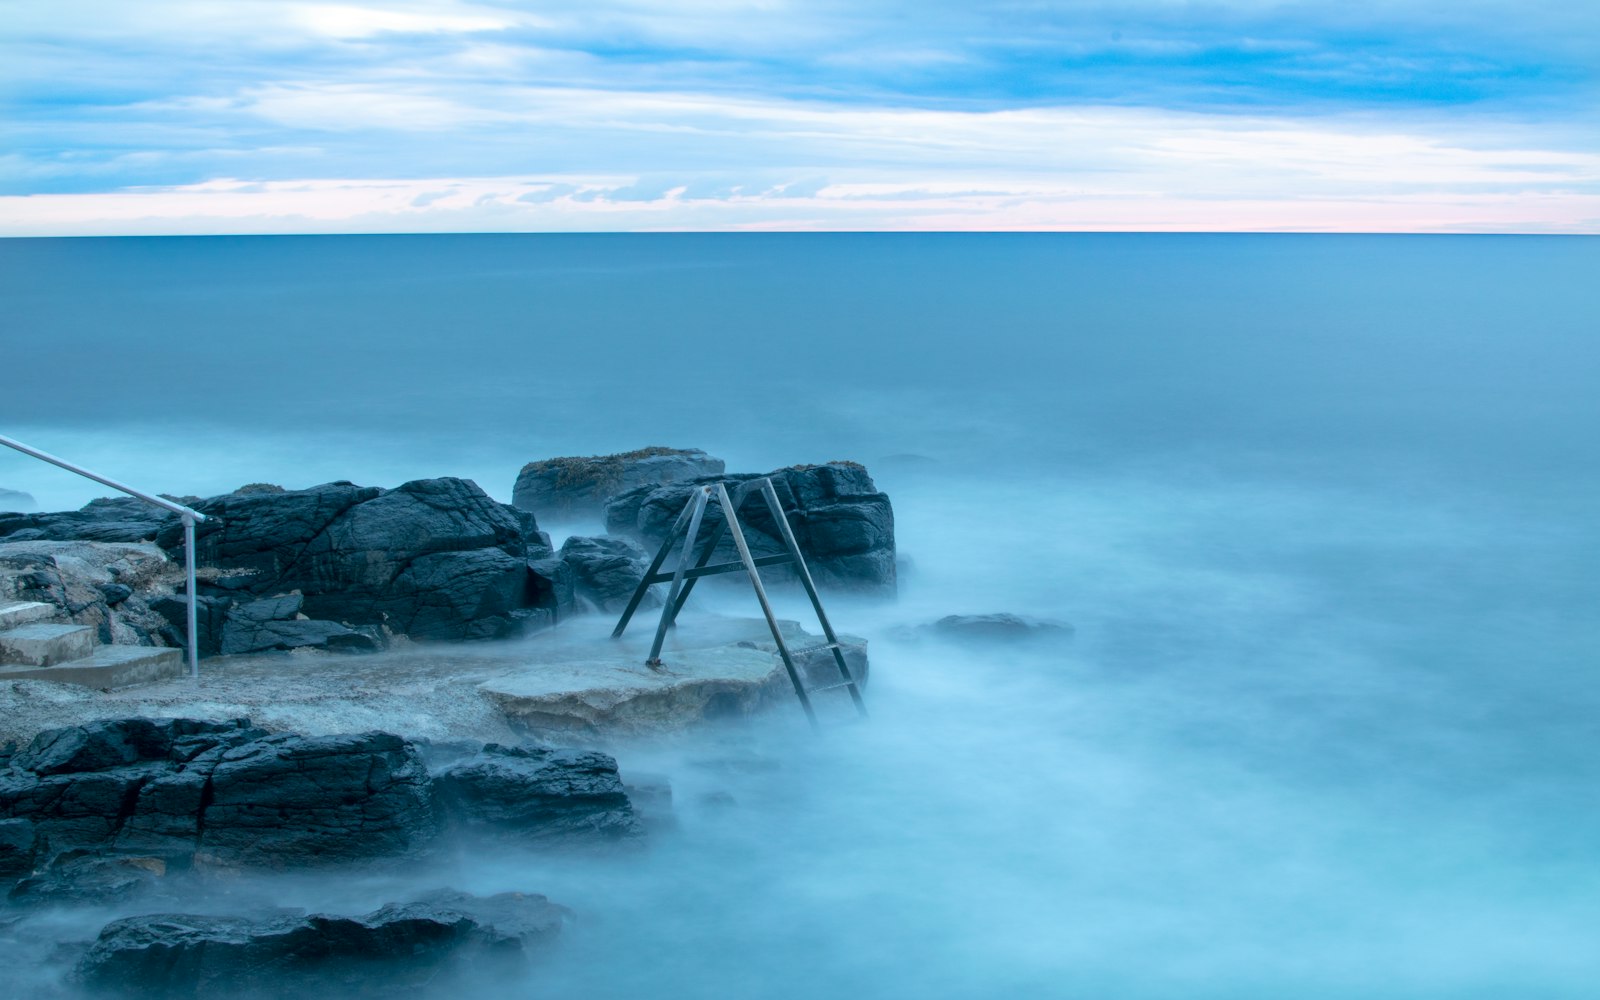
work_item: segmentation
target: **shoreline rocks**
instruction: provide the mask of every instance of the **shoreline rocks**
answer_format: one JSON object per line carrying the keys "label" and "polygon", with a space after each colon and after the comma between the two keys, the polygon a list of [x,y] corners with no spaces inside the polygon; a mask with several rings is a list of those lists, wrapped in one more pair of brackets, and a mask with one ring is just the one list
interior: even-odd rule
{"label": "shoreline rocks", "polygon": [[655,446],[624,453],[584,457],[570,456],[530,462],[521,469],[513,487],[512,506],[557,520],[569,520],[602,515],[606,501],[618,494],[644,485],[660,485],[724,474],[725,463],[699,449],[678,449]]}

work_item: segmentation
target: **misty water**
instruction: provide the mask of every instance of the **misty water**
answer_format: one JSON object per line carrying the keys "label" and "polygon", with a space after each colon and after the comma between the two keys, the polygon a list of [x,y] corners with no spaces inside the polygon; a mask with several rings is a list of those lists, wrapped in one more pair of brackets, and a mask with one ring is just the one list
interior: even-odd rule
{"label": "misty water", "polygon": [[[148,489],[207,496],[260,480],[297,488],[337,478],[385,486],[424,476],[467,475],[503,501],[522,462],[659,444],[708,449],[740,472],[845,458],[864,461],[895,504],[902,576],[895,601],[828,596],[835,625],[871,640],[870,722],[809,734],[797,710],[657,741],[611,744],[625,771],[668,776],[677,820],[639,854],[468,853],[408,881],[374,874],[336,885],[286,877],[249,890],[273,901],[360,913],[414,888],[541,891],[575,911],[560,944],[525,982],[483,984],[500,996],[1588,997],[1600,976],[1593,929],[1600,924],[1600,622],[1600,242],[1587,238],[1224,236],[682,236],[0,240],[3,432]],[[1068,619],[1078,631],[1066,648],[950,646],[902,630],[953,613],[994,611]],[[0,482],[61,510],[97,495],[63,473],[0,454]],[[702,609],[755,613],[746,594],[704,589]]]}

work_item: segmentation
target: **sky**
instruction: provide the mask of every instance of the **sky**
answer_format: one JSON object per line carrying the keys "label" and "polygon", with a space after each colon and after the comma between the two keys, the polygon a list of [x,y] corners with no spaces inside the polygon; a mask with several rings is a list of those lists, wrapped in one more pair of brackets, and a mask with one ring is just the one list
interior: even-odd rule
{"label": "sky", "polygon": [[1600,4],[1591,0],[1269,0],[957,3],[946,0],[594,0],[542,3],[453,0],[322,3],[297,0],[0,0],[0,236],[355,232],[869,230],[1124,230],[1600,233]]}

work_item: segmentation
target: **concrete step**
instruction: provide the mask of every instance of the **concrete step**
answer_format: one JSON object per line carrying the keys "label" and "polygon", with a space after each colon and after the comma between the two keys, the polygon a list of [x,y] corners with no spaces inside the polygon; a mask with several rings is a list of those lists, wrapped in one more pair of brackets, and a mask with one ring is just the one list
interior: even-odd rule
{"label": "concrete step", "polygon": [[61,610],[54,605],[48,603],[21,601],[0,601],[0,631],[8,630],[26,624],[56,617]]}
{"label": "concrete step", "polygon": [[184,651],[174,648],[113,645],[96,647],[91,656],[47,667],[19,666],[0,667],[0,682],[29,679],[76,684],[103,690],[110,690],[180,677],[185,674]]}
{"label": "concrete step", "polygon": [[79,625],[43,622],[32,622],[0,632],[0,664],[48,667],[68,661],[80,659],[91,655],[97,642],[97,633],[94,628]]}

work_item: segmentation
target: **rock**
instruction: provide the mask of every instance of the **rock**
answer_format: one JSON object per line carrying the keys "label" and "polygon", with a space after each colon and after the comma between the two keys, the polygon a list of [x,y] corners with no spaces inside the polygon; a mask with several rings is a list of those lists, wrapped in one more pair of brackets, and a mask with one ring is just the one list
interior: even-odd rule
{"label": "rock", "polygon": [[564,619],[576,609],[575,578],[571,567],[561,556],[553,554],[529,559],[528,563],[530,586],[533,592],[533,601],[537,606],[551,608],[557,621]]}
{"label": "rock", "polygon": [[628,490],[721,475],[725,468],[724,462],[698,449],[679,449],[648,447],[637,451],[603,456],[557,458],[529,463],[520,471],[514,486],[512,503],[516,508],[562,519],[600,515],[608,499]]}
{"label": "rock", "polygon": [[384,647],[386,639],[377,625],[358,629],[340,623],[305,619],[298,616],[303,603],[301,595],[293,594],[233,605],[226,613],[220,651],[227,655],[302,648],[316,648],[355,652],[375,651]]}
{"label": "rock", "polygon": [[[532,520],[489,498],[471,481],[447,478],[413,481],[389,491],[342,482],[296,491],[233,494],[198,502],[198,510],[214,517],[198,526],[196,544],[198,562],[217,571],[208,588],[212,596],[230,595],[242,602],[297,590],[303,597],[303,612],[312,619],[358,626],[382,626],[418,639],[480,639],[512,635],[554,621],[555,605],[529,573],[529,538],[542,536]],[[170,527],[157,540],[178,558],[182,552],[182,533]]]}
{"label": "rock", "polygon": [[[855,463],[837,462],[819,466],[798,466],[769,473],[808,567],[819,586],[893,593],[896,583],[893,509],[886,494],[879,492],[865,468]],[[644,486],[616,495],[606,506],[607,531],[641,538],[650,549],[660,546],[697,484],[719,481],[733,483],[761,477],[748,474],[711,477],[664,486]],[[785,552],[774,520],[759,499],[751,499],[738,513],[755,557]],[[738,557],[730,539],[724,538],[713,561],[734,561]],[[763,569],[763,577],[778,580],[794,578],[791,568],[781,565]],[[714,506],[707,510],[702,538],[715,528],[722,515]]]}
{"label": "rock", "polygon": [[644,832],[620,780],[616,760],[606,754],[590,751],[508,747],[488,743],[476,756],[449,766],[434,779],[443,807],[465,827],[513,832],[520,839],[563,839],[572,837],[616,839],[635,837]]}
{"label": "rock", "polygon": [[415,747],[388,733],[309,737],[288,734],[269,735],[241,720],[223,723],[197,720],[119,719],[42,732],[0,774],[0,817],[30,821],[52,857],[71,850],[114,850],[184,860],[197,854],[204,862],[234,866],[290,867],[409,855],[422,850],[439,831],[430,780]]}
{"label": "rock", "polygon": [[35,500],[31,495],[25,492],[0,487],[0,512],[31,512],[35,506]]}
{"label": "rock", "polygon": [[949,615],[924,628],[928,633],[943,638],[965,641],[994,642],[1059,642],[1071,639],[1075,631],[1073,626],[1063,621],[1035,618],[1006,613]]}
{"label": "rock", "polygon": [[11,541],[67,540],[132,543],[152,541],[166,526],[179,524],[178,515],[132,496],[92,500],[78,511],[28,514],[0,514],[0,539]]}
{"label": "rock", "polygon": [[[197,641],[199,657],[216,656],[221,650],[227,614],[235,602],[228,596],[215,597],[202,594],[197,598],[196,609]],[[182,596],[170,596],[152,600],[149,607],[160,615],[166,624],[159,632],[170,646],[187,647],[187,599]]]}
{"label": "rock", "polygon": [[182,570],[158,547],[149,543],[121,543],[78,541],[28,541],[0,540],[0,600],[34,601],[55,605],[59,618],[96,629],[102,644],[143,645],[167,645],[163,635],[168,620],[152,606],[170,598],[176,585],[182,580]]}
{"label": "rock", "polygon": [[209,802],[205,805],[198,849],[203,860],[231,865],[279,867],[302,866],[414,854],[426,846],[439,830],[428,775],[416,748],[393,734],[373,732],[356,735],[312,737],[281,733],[220,751],[209,777]]}
{"label": "rock", "polygon": [[166,863],[162,858],[82,856],[71,858],[21,880],[9,891],[8,898],[12,903],[24,905],[69,904],[87,904],[104,905],[123,902],[151,889],[167,871]]}
{"label": "rock", "polygon": [[305,993],[315,996],[366,997],[409,996],[421,988],[439,989],[478,975],[501,979],[514,972],[560,932],[564,910],[536,894],[504,893],[484,899],[445,889],[409,903],[391,904],[365,916],[284,915],[259,919],[181,914],[153,914],[126,918],[106,925],[73,974],[81,985],[134,996],[251,998]]}
{"label": "rock", "polygon": [[[573,536],[564,541],[560,553],[561,559],[571,570],[575,595],[601,612],[618,613],[624,609],[645,573],[651,557],[637,542],[624,536],[590,537]],[[647,607],[658,606],[661,600],[652,591]]]}
{"label": "rock", "polygon": [[38,850],[38,835],[31,820],[23,818],[0,820],[0,881],[11,881],[27,875],[33,871],[35,858]]}

